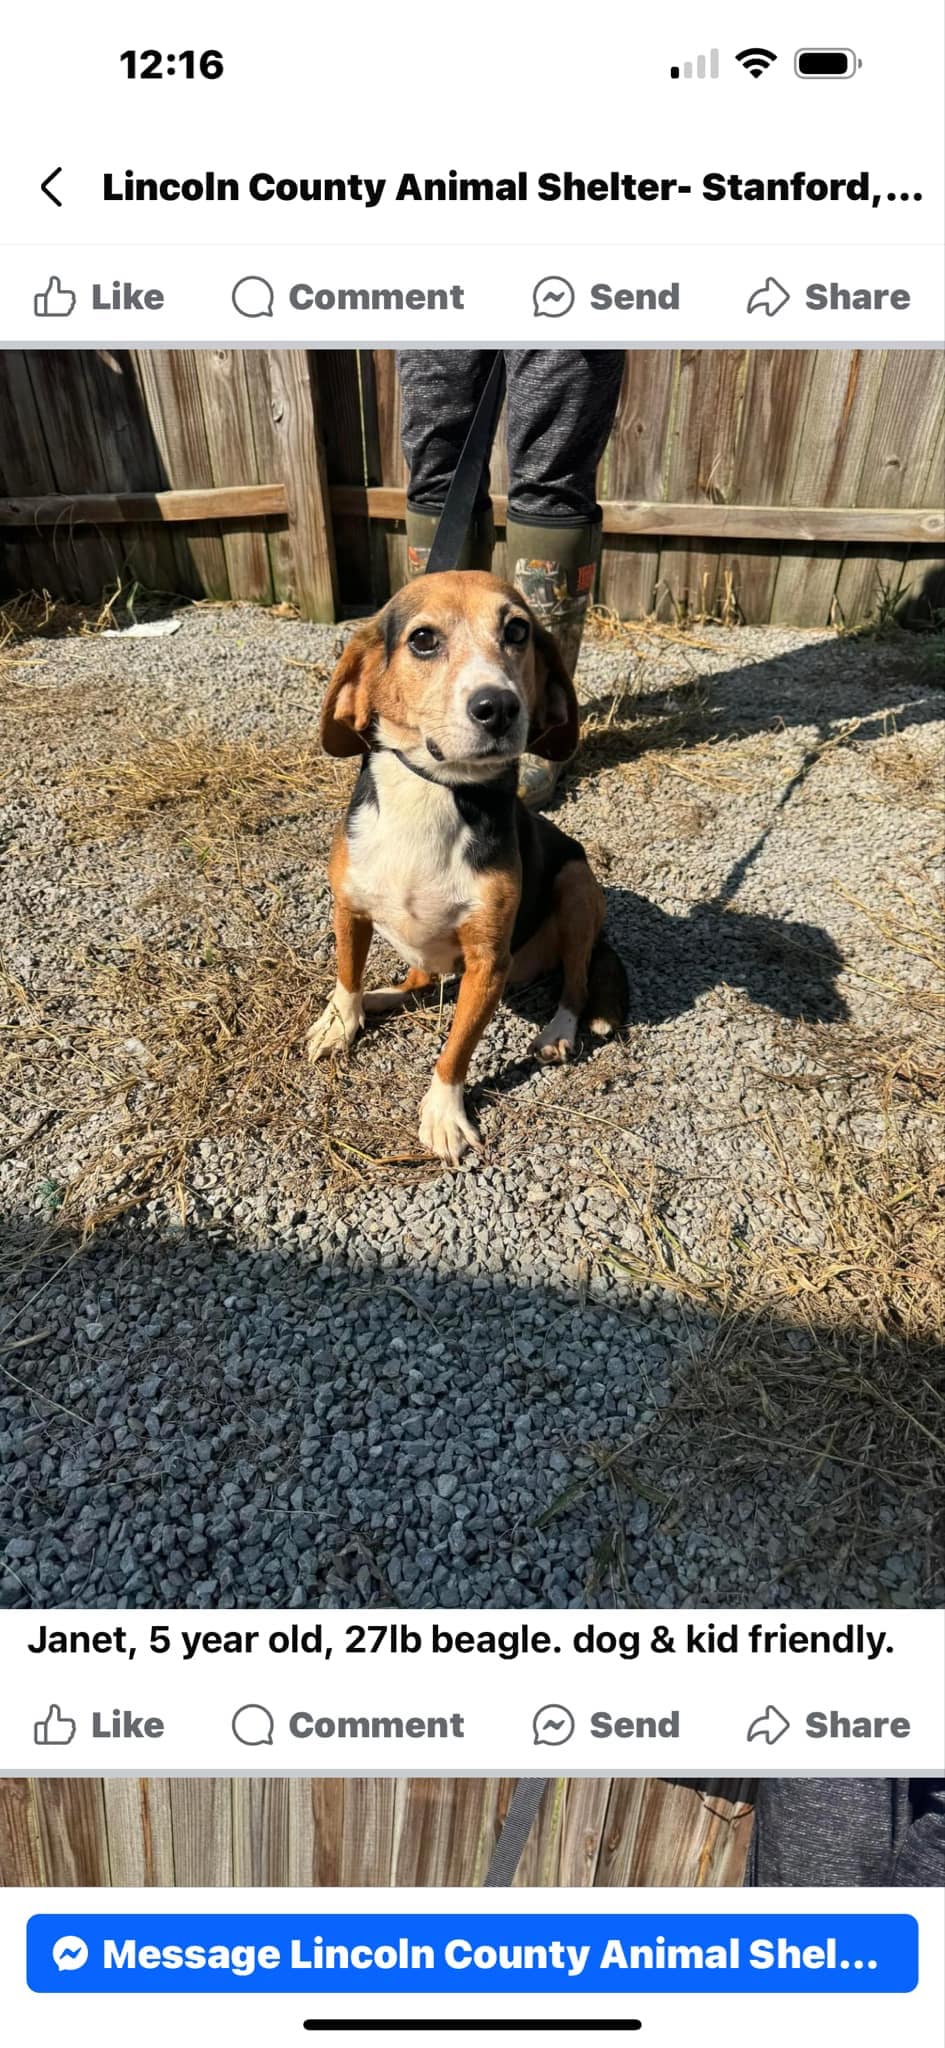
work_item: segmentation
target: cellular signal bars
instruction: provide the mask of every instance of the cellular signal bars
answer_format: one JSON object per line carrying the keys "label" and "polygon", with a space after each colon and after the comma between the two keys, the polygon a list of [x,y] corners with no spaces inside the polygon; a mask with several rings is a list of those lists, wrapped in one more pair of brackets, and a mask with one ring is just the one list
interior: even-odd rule
{"label": "cellular signal bars", "polygon": [[670,67],[670,78],[676,80],[680,78],[689,79],[695,78],[700,79],[719,79],[719,50],[713,47],[706,56],[701,54],[693,61],[685,61],[682,66],[674,65]]}

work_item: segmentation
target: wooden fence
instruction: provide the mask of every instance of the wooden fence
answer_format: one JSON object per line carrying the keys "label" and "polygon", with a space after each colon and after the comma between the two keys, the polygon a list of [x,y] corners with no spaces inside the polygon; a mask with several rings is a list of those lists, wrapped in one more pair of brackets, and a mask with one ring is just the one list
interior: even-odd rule
{"label": "wooden fence", "polygon": [[[481,1883],[514,1786],[511,1780],[348,1779],[89,1779],[0,1779],[0,1886],[474,1886]],[[751,1827],[752,1782],[727,1780],[693,1789],[658,1780],[560,1779],[548,1788],[516,1878],[517,1884],[548,1886],[736,1886],[741,1884]]]}
{"label": "wooden fence", "polygon": [[[96,602],[118,582],[189,595],[294,603],[305,616],[326,619],[375,607],[404,580],[403,489],[396,368],[390,351],[7,352],[0,361],[0,593],[44,587],[54,596]],[[617,421],[600,470],[605,543],[597,598],[624,616],[718,615],[783,624],[857,623],[906,589],[914,596],[943,557],[943,361],[934,351],[759,351],[629,351]],[[501,429],[492,474],[501,522],[508,477]]]}

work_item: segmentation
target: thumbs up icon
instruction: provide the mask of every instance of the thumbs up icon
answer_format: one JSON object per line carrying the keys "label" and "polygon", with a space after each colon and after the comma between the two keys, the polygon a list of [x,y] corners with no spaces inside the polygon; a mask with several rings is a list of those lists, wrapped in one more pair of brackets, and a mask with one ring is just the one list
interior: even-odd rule
{"label": "thumbs up icon", "polygon": [[52,275],[45,291],[37,293],[34,297],[34,312],[36,317],[68,317],[73,312],[76,302],[76,292],[62,286],[60,277]]}
{"label": "thumbs up icon", "polygon": [[62,1715],[58,1705],[52,1704],[45,1718],[34,1723],[34,1743],[38,1745],[67,1745],[73,1740],[76,1730],[76,1724],[74,1720]]}

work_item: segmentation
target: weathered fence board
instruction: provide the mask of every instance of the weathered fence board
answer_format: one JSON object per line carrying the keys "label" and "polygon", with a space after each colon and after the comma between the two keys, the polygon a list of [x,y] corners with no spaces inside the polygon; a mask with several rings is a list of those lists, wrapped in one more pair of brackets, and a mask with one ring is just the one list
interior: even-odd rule
{"label": "weathered fence board", "polygon": [[[857,490],[856,503],[894,507],[924,501],[941,420],[942,356],[932,351],[888,351],[885,361]],[[836,603],[840,616],[849,624],[875,611],[879,602],[899,591],[906,557],[879,544],[848,553],[837,580]],[[933,498],[941,494],[941,475],[934,483]]]}
{"label": "weathered fence board", "polygon": [[[331,350],[318,353],[312,358],[324,434],[326,474],[338,484],[363,490],[365,485],[381,483],[373,357],[369,351]],[[389,593],[385,537],[375,522],[372,527],[360,499],[348,515],[331,506],[338,585],[342,591],[364,591],[366,603],[379,607]]]}
{"label": "weathered fence board", "polygon": [[562,1886],[582,1887],[594,1885],[611,1788],[609,1780],[588,1778],[569,1782],[562,1800],[555,1863],[555,1882]]}
{"label": "weathered fence board", "polygon": [[108,1886],[111,1881],[103,1784],[100,1779],[70,1780],[54,1779],[34,1781],[34,1799],[44,1881],[48,1886]]}
{"label": "weathered fence board", "polygon": [[[206,488],[214,483],[204,420],[194,351],[135,351],[134,363],[161,458],[165,481],[176,489]],[[188,549],[196,590],[216,599],[231,595],[221,529],[209,522],[189,530]]]}
{"label": "weathered fence board", "polygon": [[246,357],[246,363],[256,367],[255,389],[259,395],[254,413],[254,433],[260,482],[267,475],[283,479],[288,496],[288,532],[269,534],[277,596],[290,598],[306,617],[330,622],[337,614],[338,599],[334,542],[326,498],[327,482],[322,427],[309,354],[293,349]]}
{"label": "weathered fence board", "polygon": [[[261,1778],[162,1780],[0,1780],[0,1884],[90,1886],[456,1886],[481,1884],[511,1799],[513,1780],[323,1780]],[[653,1780],[600,1779],[552,1780],[544,1795],[515,1880],[518,1885],[738,1885],[742,1879],[751,1823],[749,1780],[692,1787]]]}
{"label": "weathered fence board", "polygon": [[[674,351],[628,352],[615,427],[601,467],[598,489],[602,498],[657,503],[664,499],[671,424],[677,384],[678,358]],[[637,617],[649,614],[654,607],[659,576],[659,545],[629,536],[608,546],[601,564],[599,600],[623,616]]]}
{"label": "weathered fence board", "polygon": [[[108,491],[128,491],[138,494],[159,489],[162,483],[160,459],[128,352],[118,355],[89,351],[82,354],[82,369],[90,414],[101,457],[101,483]],[[126,557],[132,574],[149,589],[175,591],[186,574],[186,553],[175,537],[144,528],[135,536]]]}
{"label": "weathered fence board", "polygon": [[[400,437],[401,425],[400,389],[394,351],[373,351],[374,390],[376,409],[376,434],[380,465],[380,484],[401,490],[405,489],[407,478]],[[406,580],[407,570],[406,538],[399,532],[389,532],[387,543],[388,581],[390,591],[396,590]]]}
{"label": "weathered fence board", "polygon": [[[800,428],[791,495],[796,503],[816,508],[855,505],[863,452],[876,403],[884,360],[882,351],[818,351],[814,356],[806,410]],[[772,623],[791,624],[797,619],[830,620],[840,564],[834,534],[815,541],[783,542],[769,614]]]}
{"label": "weathered fence board", "polygon": [[175,1875],[171,1786],[168,1780],[137,1778],[116,1778],[103,1781],[104,1809],[111,1885],[118,1887],[171,1886],[177,1881]]}
{"label": "weathered fence board", "polygon": [[[211,475],[213,485],[230,485],[257,480],[247,371],[242,351],[221,349],[195,350],[196,375],[206,431]],[[265,534],[248,527],[242,531],[224,530],[223,546],[230,589],[251,601],[272,602],[272,580]]]}
{"label": "weathered fence board", "polygon": [[[747,374],[746,354],[733,351],[684,351],[681,356],[673,416],[669,431],[665,490],[668,502],[724,504],[732,501],[739,419]],[[719,578],[719,550],[692,544],[691,540],[666,538],[661,548],[655,609],[660,618],[670,618],[681,609],[709,611],[715,608]]]}
{"label": "weathered fence board", "polygon": [[224,1778],[193,1778],[170,1781],[171,1832],[176,1886],[203,1885],[225,1887],[233,1883],[233,1842],[232,1781]]}
{"label": "weathered fence board", "polygon": [[37,1811],[32,1781],[25,1779],[0,1779],[0,1887],[17,1885],[37,1886],[46,1882],[42,1862]]}
{"label": "weathered fence board", "polygon": [[[793,490],[794,474],[815,357],[811,351],[778,351],[759,349],[749,355],[744,396],[739,415],[736,458],[724,509],[732,520],[731,531],[737,538],[737,507],[743,502],[758,509],[771,508],[767,518],[798,503]],[[748,619],[769,618],[779,564],[777,524],[767,526],[771,538],[765,538],[766,519],[760,515],[751,535],[755,543],[750,552],[723,546],[719,551],[717,590],[732,590],[739,611]],[[813,516],[805,509],[803,520],[812,539]]]}
{"label": "weathered fence board", "polygon": [[290,1884],[289,1820],[289,1798],[292,1781],[277,1778],[233,1780],[231,1787],[233,1822],[233,1885],[260,1885],[283,1886]]}

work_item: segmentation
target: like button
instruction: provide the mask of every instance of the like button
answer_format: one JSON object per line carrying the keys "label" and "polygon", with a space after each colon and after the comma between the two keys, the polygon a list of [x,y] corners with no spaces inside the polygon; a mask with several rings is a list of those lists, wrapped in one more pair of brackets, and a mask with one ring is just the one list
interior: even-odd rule
{"label": "like button", "polygon": [[76,302],[76,292],[62,286],[60,277],[52,275],[45,291],[37,293],[34,297],[34,312],[36,317],[68,317],[73,312]]}
{"label": "like button", "polygon": [[34,1725],[34,1742],[38,1745],[67,1745],[73,1740],[76,1730],[76,1721],[62,1715],[58,1705],[52,1704],[45,1719],[37,1721]]}

